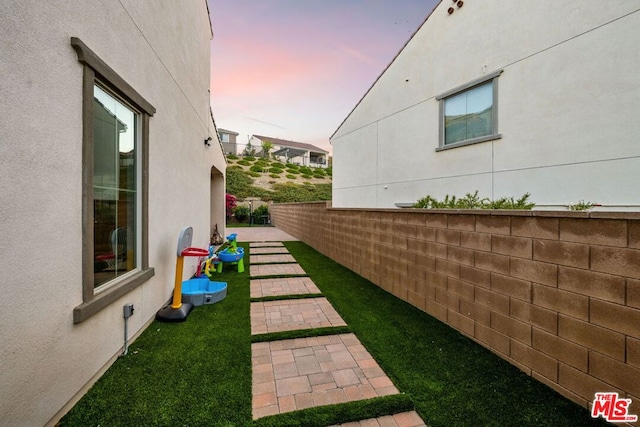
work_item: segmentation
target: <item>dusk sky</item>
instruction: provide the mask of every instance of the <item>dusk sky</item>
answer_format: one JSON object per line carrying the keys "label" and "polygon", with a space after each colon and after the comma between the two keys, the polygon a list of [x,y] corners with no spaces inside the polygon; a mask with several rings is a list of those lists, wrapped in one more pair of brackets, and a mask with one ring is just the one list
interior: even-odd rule
{"label": "dusk sky", "polygon": [[238,143],[246,144],[248,136],[254,134],[313,144],[330,150],[329,138],[435,6],[439,0],[208,0],[214,35],[212,46],[211,104],[217,127],[239,132]]}

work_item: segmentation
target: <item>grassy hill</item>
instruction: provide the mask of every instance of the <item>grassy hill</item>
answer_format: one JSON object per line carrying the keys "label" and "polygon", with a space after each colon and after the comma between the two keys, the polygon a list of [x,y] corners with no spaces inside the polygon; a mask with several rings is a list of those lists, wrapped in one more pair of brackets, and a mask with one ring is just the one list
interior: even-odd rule
{"label": "grassy hill", "polygon": [[227,177],[227,193],[234,195],[240,200],[250,197],[256,197],[266,201],[271,200],[275,202],[299,202],[331,199],[331,168],[312,168],[288,163],[284,163],[270,159],[257,158],[252,156],[238,157],[231,154],[228,158]]}

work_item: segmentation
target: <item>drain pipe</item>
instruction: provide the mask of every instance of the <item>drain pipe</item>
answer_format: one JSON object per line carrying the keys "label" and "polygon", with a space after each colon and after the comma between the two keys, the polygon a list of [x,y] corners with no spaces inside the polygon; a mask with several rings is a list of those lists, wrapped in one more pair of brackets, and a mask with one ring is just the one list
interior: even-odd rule
{"label": "drain pipe", "polygon": [[133,315],[134,309],[133,304],[127,304],[123,306],[124,328],[124,345],[123,352],[121,356],[127,355],[128,351],[128,319]]}

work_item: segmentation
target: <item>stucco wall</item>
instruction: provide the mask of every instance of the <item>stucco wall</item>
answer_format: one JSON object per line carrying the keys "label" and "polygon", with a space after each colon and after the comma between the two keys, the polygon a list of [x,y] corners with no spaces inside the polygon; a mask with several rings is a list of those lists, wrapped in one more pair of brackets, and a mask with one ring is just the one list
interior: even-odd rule
{"label": "stucco wall", "polygon": [[[123,304],[134,303],[135,313],[129,321],[129,337],[141,331],[172,293],[177,237],[182,226],[194,227],[194,246],[207,246],[211,222],[224,223],[223,208],[218,209],[220,218],[209,218],[216,202],[210,199],[211,194],[221,195],[218,204],[224,205],[224,180],[221,175],[212,185],[211,169],[223,174],[226,162],[217,143],[205,149],[203,139],[216,136],[209,110],[209,67],[211,31],[205,1],[136,0],[71,2],[58,0],[44,2],[13,0],[5,2],[0,22],[1,55],[0,68],[0,114],[3,118],[0,149],[0,217],[2,289],[7,299],[0,314],[0,412],[3,425],[43,425],[64,414],[64,407],[122,350],[124,337]],[[157,110],[149,125],[149,263],[156,271],[152,279],[82,323],[73,324],[73,309],[82,303],[82,67],[69,41],[72,36],[79,38]]]}
{"label": "stucco wall", "polygon": [[633,401],[630,413],[640,413],[640,247],[640,213],[583,213],[508,211],[455,211],[332,209],[321,203],[270,205],[271,220],[276,226],[391,293],[454,328],[566,397],[585,407],[593,401],[595,392],[615,391]]}
{"label": "stucco wall", "polygon": [[[488,0],[481,2],[467,2],[450,16],[446,10],[452,3],[442,2],[384,72],[331,138],[334,152],[333,204],[338,207],[393,207],[396,203],[413,202],[428,194],[440,198],[448,194],[462,195],[479,190],[483,197],[519,196],[529,191],[538,205],[555,206],[586,200],[623,209],[628,205],[640,210],[640,197],[636,183],[640,166],[640,147],[637,143],[640,87],[635,76],[640,63],[637,46],[640,41],[640,3],[619,0],[603,5],[601,1],[559,2],[550,0],[523,2],[507,7],[503,1]],[[498,140],[437,152],[439,133],[439,95],[497,70],[504,70],[498,79],[498,131],[503,137]]]}

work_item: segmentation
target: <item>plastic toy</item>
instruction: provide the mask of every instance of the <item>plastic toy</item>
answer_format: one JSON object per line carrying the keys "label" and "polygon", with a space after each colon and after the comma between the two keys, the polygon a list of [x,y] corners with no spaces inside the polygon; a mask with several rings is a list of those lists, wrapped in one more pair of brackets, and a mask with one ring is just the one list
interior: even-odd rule
{"label": "plastic toy", "polygon": [[195,256],[197,257],[208,256],[210,252],[206,249],[196,248],[190,247],[192,240],[193,231],[191,227],[186,227],[181,230],[178,241],[177,251],[176,270],[172,303],[159,310],[156,315],[156,319],[160,321],[171,322],[181,322],[185,320],[190,312],[193,308],[193,304],[189,303],[182,303],[182,281],[184,261],[184,257]]}

